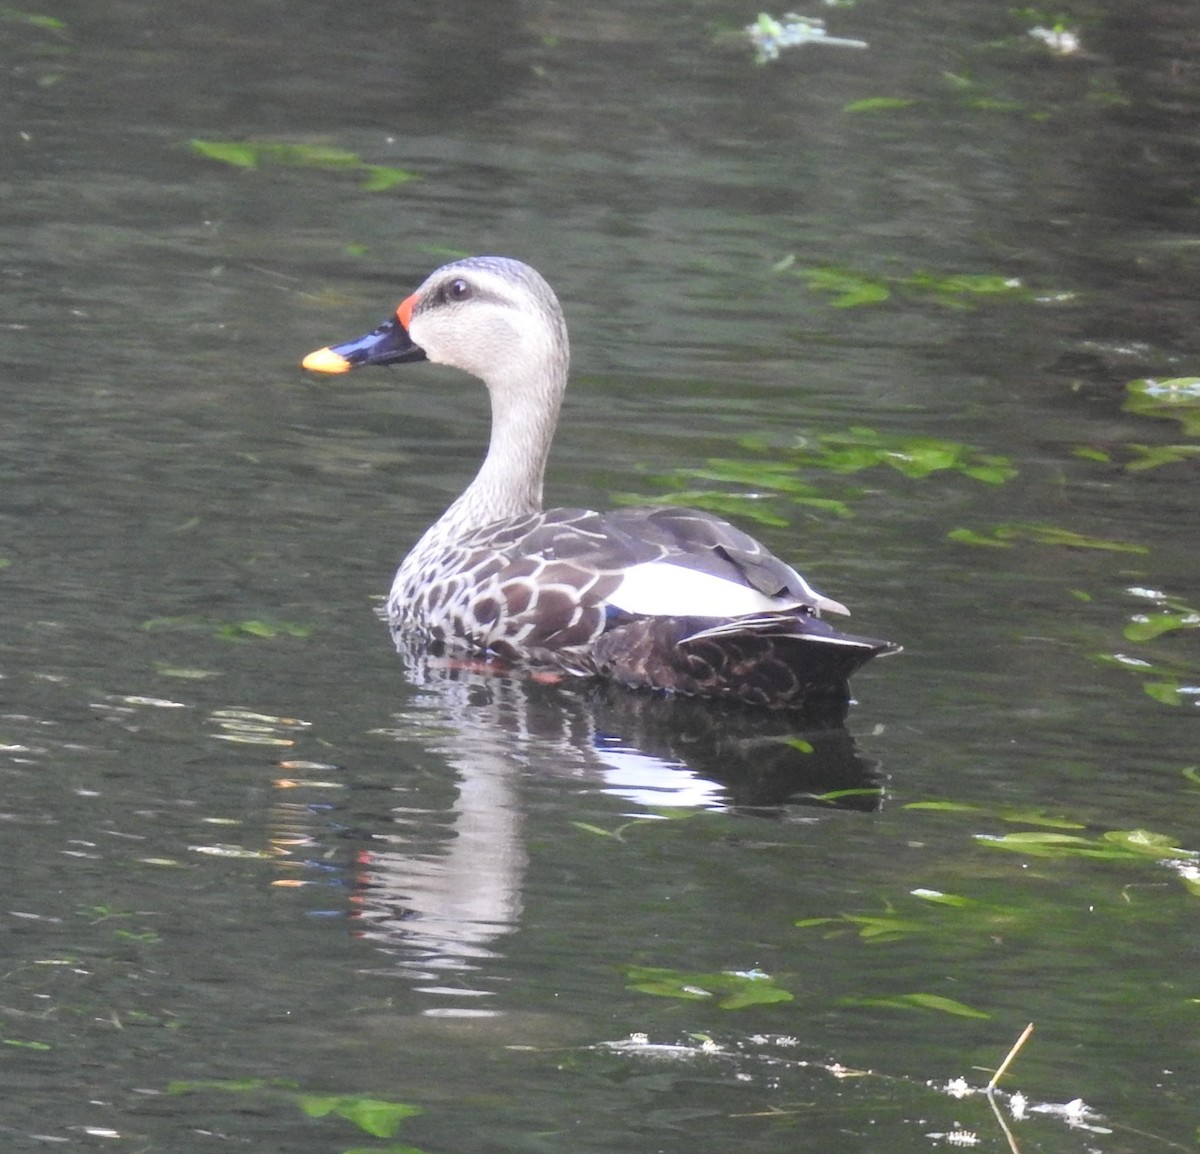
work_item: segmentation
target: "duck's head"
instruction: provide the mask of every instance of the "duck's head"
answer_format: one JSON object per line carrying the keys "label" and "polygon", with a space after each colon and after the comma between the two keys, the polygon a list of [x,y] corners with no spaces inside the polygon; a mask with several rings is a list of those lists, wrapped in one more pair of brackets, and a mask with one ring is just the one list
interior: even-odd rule
{"label": "duck's head", "polygon": [[365,365],[382,365],[423,360],[453,366],[489,382],[511,370],[530,378],[546,371],[546,365],[554,365],[554,374],[565,376],[568,344],[565,320],[553,290],[533,267],[512,258],[485,256],[463,259],[439,268],[399,305],[393,317],[365,336],[312,352],[302,361],[303,368],[324,373],[341,373]]}

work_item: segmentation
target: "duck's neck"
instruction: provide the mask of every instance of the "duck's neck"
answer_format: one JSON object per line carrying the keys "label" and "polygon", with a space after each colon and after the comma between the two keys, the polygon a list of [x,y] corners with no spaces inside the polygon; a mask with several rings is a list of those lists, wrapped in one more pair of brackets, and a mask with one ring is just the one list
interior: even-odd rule
{"label": "duck's neck", "polygon": [[544,476],[567,376],[567,351],[555,348],[531,374],[528,364],[521,373],[496,372],[487,380],[492,410],[491,435],[487,454],[475,478],[422,539],[422,545],[428,538],[453,539],[495,521],[524,516],[541,510]]}

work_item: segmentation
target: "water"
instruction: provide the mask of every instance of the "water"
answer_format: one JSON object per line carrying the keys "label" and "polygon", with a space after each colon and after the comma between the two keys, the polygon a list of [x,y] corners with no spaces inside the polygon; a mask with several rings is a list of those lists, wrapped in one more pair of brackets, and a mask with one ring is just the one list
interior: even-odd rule
{"label": "water", "polygon": [[[206,1150],[227,1140],[264,1151],[597,1149],[925,1149],[960,1123],[997,1149],[1006,1140],[983,1100],[943,1094],[948,1078],[982,1084],[1029,1020],[1037,1029],[1005,1082],[1036,1106],[1083,1098],[1113,1134],[1080,1129],[1052,1112],[1012,1124],[1020,1148],[1126,1150],[1195,1134],[1195,895],[1163,849],[1121,837],[1139,829],[1195,852],[1195,703],[1196,657],[1194,628],[1139,642],[1124,635],[1134,615],[1196,605],[1192,439],[1178,423],[1125,410],[1127,380],[1196,372],[1195,11],[1176,3],[1090,9],[1082,58],[1055,60],[1003,40],[1021,29],[990,4],[830,10],[829,31],[870,41],[868,51],[808,48],[761,69],[708,35],[753,18],[715,5],[357,7],[255,4],[61,6],[62,32],[4,15],[3,424],[0,430],[0,740],[5,892],[1,1023],[4,1147]],[[539,267],[564,297],[576,369],[547,484],[557,504],[607,504],[616,494],[723,485],[680,474],[713,459],[769,464],[863,425],[885,439],[937,438],[1010,459],[1017,476],[993,486],[951,469],[918,479],[881,466],[851,475],[804,463],[795,472],[850,517],[767,493],[749,505],[788,522],[755,529],[826,592],[852,605],[856,629],[904,642],[906,653],[862,671],[846,729],[815,736],[817,770],[766,761],[760,729],[669,705],[474,677],[406,677],[373,611],[401,553],[467,480],[487,434],[481,390],[435,368],[309,380],[295,366],[307,350],[370,328],[450,252],[510,251]],[[243,170],[190,152],[191,138],[332,146],[419,177],[382,193],[363,190],[363,172],[278,164]],[[1006,549],[955,542],[949,532],[1047,524],[1140,553],[1015,539]],[[1036,299],[938,298],[917,274],[1018,277]],[[887,302],[844,309],[796,272],[831,267],[889,288]],[[1017,832],[1086,837],[1090,856],[1042,857],[980,841]],[[1178,462],[1133,471],[1141,446],[1185,446]],[[732,991],[786,990],[793,1000],[721,1008]],[[363,1098],[422,1107],[392,1128]],[[911,99],[904,108],[845,111],[871,96]],[[835,807],[808,795],[851,789]]]}

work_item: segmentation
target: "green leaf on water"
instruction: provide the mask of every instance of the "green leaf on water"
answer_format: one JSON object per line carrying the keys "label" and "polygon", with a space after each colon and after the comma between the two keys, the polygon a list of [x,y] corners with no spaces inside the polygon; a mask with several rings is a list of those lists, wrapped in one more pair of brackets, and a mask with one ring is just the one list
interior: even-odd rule
{"label": "green leaf on water", "polygon": [[943,274],[921,271],[905,276],[888,276],[858,271],[838,266],[797,266],[794,261],[786,259],[773,265],[773,271],[801,277],[810,291],[827,294],[833,307],[848,308],[881,303],[890,299],[894,293],[955,308],[971,307],[986,297],[1031,302],[1038,296],[1018,278],[996,274],[951,273]]}
{"label": "green leaf on water", "polygon": [[1128,449],[1135,455],[1125,466],[1127,471],[1143,471],[1167,465],[1187,462],[1200,458],[1200,445],[1172,445],[1150,446],[1138,444],[1129,444]]}
{"label": "green leaf on water", "polygon": [[1139,614],[1132,618],[1123,631],[1125,638],[1132,641],[1147,641],[1176,630],[1200,626],[1200,616],[1190,610],[1186,612],[1167,612],[1150,615]]}
{"label": "green leaf on water", "polygon": [[362,187],[366,192],[383,191],[417,178],[415,173],[394,167],[375,165],[366,165],[367,178]]}
{"label": "green leaf on water", "polygon": [[1124,411],[1159,419],[1173,419],[1179,422],[1186,436],[1200,437],[1200,377],[1181,377],[1166,379],[1140,379],[1127,382],[1127,399],[1123,407]]}
{"label": "green leaf on water", "polygon": [[0,1044],[16,1048],[27,1049],[37,1051],[49,1051],[53,1047],[47,1043],[35,1041],[13,1038],[0,1038]]}
{"label": "green leaf on water", "polygon": [[386,1138],[394,1135],[405,1119],[421,1113],[421,1108],[413,1105],[363,1097],[330,1095],[300,1094],[296,1096],[297,1105],[310,1117],[319,1118],[332,1114],[347,1120],[373,1136]]}
{"label": "green leaf on water", "polygon": [[950,532],[947,537],[961,543],[977,545],[1008,545],[1015,541],[1025,541],[1033,544],[1142,554],[1150,553],[1148,547],[1143,545],[1094,537],[1056,526],[1028,523],[1008,523],[995,526],[984,535],[972,530],[957,529]]}
{"label": "green leaf on water", "polygon": [[977,841],[990,847],[1004,849],[1025,854],[1029,856],[1050,858],[1076,856],[1116,859],[1128,856],[1118,849],[1103,846],[1095,840],[1079,836],[1029,831],[998,836],[983,834],[975,835]]}
{"label": "green leaf on water", "polygon": [[[389,1138],[395,1134],[404,1120],[423,1112],[420,1106],[356,1095],[317,1094],[299,1091],[298,1084],[291,1080],[259,1078],[175,1081],[168,1084],[167,1093],[175,1095],[215,1090],[219,1091],[282,1097],[298,1106],[308,1117],[319,1118],[335,1116],[350,1122],[374,1137]],[[417,1149],[408,1146],[370,1147],[371,1154],[422,1154]]]}
{"label": "green leaf on water", "polygon": [[936,298],[950,298],[976,296],[998,296],[1030,298],[1032,294],[1018,278],[984,274],[959,274],[943,275],[921,272],[904,279],[903,283],[910,288],[917,289]]}
{"label": "green leaf on water", "polygon": [[1142,830],[1110,831],[1098,839],[1044,832],[1019,832],[1001,836],[987,835],[976,835],[976,840],[985,845],[1021,853],[1028,856],[1050,858],[1080,857],[1107,860],[1127,860],[1148,856],[1158,859],[1196,859],[1200,854],[1175,847],[1169,837]]}
{"label": "green leaf on water", "polygon": [[947,538],[956,542],[979,547],[1000,548],[1012,548],[1012,542],[964,528],[958,528],[947,533]]}
{"label": "green leaf on water", "polygon": [[1143,691],[1153,699],[1163,704],[1174,706],[1182,706],[1184,699],[1181,691],[1182,687],[1179,681],[1143,681]]}
{"label": "green leaf on water", "polygon": [[866,941],[884,943],[902,939],[924,931],[925,927],[921,923],[896,917],[863,915],[843,915],[844,921],[859,928],[859,937]]}
{"label": "green leaf on water", "polygon": [[805,754],[811,754],[815,752],[815,747],[810,741],[799,737],[778,736],[770,739],[773,743],[784,745],[798,752]]}
{"label": "green leaf on water", "polygon": [[1133,830],[1116,830],[1108,831],[1102,835],[1104,841],[1121,847],[1136,855],[1148,856],[1156,860],[1172,859],[1179,860],[1192,860],[1200,857],[1196,852],[1187,850],[1174,845],[1174,840],[1168,836],[1141,829]]}
{"label": "green leaf on water", "polygon": [[167,1083],[166,1092],[172,1095],[188,1094],[208,1090],[215,1090],[238,1093],[247,1093],[268,1090],[295,1090],[299,1084],[288,1079],[250,1077],[241,1079],[217,1079],[177,1080]]}
{"label": "green leaf on water", "polygon": [[892,295],[884,280],[832,267],[819,267],[794,270],[802,277],[811,291],[827,293],[832,297],[831,304],[837,308],[849,308],[886,301]]}
{"label": "green leaf on water", "polygon": [[957,1016],[978,1019],[989,1019],[991,1015],[956,1000],[939,995],[924,993],[911,993],[899,995],[879,997],[855,997],[840,999],[841,1004],[860,1006],[902,1009],[929,1009]]}
{"label": "green leaf on water", "polygon": [[933,800],[905,803],[903,809],[964,813],[997,819],[1011,823],[1037,825],[1049,828],[1066,829],[1080,829],[1085,827],[1081,823],[1055,815],[1046,814],[1042,810],[1019,807],[995,806],[985,806],[946,800]]}
{"label": "green leaf on water", "polygon": [[298,638],[308,638],[312,631],[310,627],[288,622],[270,622],[258,620],[248,620],[237,622],[230,622],[219,625],[214,634],[224,640],[243,641],[249,638],[272,639],[282,636],[288,636]]}
{"label": "green leaf on water", "polygon": [[368,164],[353,152],[328,146],[273,142],[227,141],[192,139],[189,144],[193,151],[209,159],[247,169],[256,169],[268,165],[354,171],[366,176],[363,186],[366,191],[381,191],[415,178],[417,174],[397,168]]}
{"label": "green leaf on water", "polygon": [[843,111],[853,113],[889,111],[901,109],[909,107],[915,103],[914,99],[894,97],[875,97],[862,99],[848,103],[843,107]]}
{"label": "green leaf on water", "polygon": [[1000,484],[1017,474],[1007,457],[983,453],[968,445],[933,437],[885,434],[865,426],[855,426],[845,432],[825,434],[799,444],[793,452],[799,463],[818,466],[835,472],[850,473],[877,466],[887,466],[911,478],[921,479],[940,471],[954,471],[991,484]]}
{"label": "green leaf on water", "polygon": [[43,14],[24,11],[12,8],[6,5],[0,5],[0,21],[7,21],[60,32],[67,29],[68,25],[59,18]]}
{"label": "green leaf on water", "polygon": [[795,996],[775,985],[769,975],[756,971],[743,972],[689,973],[663,968],[630,965],[622,968],[632,990],[657,996],[699,1001],[711,1001],[721,1009],[736,1009],[792,1001]]}
{"label": "green leaf on water", "polygon": [[193,150],[210,159],[245,168],[258,168],[259,153],[254,145],[241,143],[212,141],[194,139],[188,143]]}

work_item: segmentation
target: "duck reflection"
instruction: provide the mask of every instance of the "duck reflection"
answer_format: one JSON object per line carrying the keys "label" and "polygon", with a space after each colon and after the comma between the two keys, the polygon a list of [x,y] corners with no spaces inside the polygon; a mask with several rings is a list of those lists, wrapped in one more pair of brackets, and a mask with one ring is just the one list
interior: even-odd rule
{"label": "duck reflection", "polygon": [[[597,686],[585,691],[502,676],[413,656],[407,667],[418,692],[384,732],[406,746],[419,741],[422,757],[430,752],[453,767],[455,795],[439,819],[427,806],[393,808],[391,827],[374,832],[357,853],[354,903],[357,932],[391,957],[390,965],[421,981],[446,983],[424,987],[433,993],[481,996],[501,940],[519,926],[527,861],[521,782],[530,774],[578,783],[579,790],[620,798],[620,815],[651,818],[666,807],[718,809],[779,818],[804,805],[870,811],[879,807],[883,790],[877,764],[859,754],[843,723],[845,705],[817,716],[779,713]],[[486,1013],[479,1002],[463,1002],[445,1013]]]}

